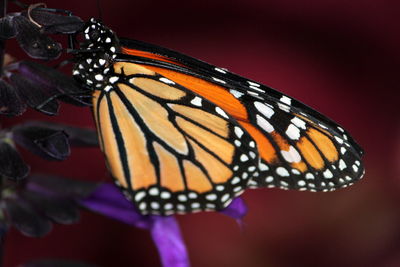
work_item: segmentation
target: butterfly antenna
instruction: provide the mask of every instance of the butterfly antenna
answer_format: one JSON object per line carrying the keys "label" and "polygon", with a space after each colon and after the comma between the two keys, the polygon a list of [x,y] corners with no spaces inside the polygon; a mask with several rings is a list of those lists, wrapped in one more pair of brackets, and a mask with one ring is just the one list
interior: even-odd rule
{"label": "butterfly antenna", "polygon": [[103,21],[102,11],[101,6],[100,0],[95,0],[97,1],[97,5],[99,20],[102,21]]}

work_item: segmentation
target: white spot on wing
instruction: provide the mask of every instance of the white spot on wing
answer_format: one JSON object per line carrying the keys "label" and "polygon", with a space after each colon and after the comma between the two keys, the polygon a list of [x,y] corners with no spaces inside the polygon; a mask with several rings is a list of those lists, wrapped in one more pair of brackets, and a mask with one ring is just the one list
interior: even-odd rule
{"label": "white spot on wing", "polygon": [[144,191],[142,191],[138,192],[135,196],[135,201],[138,202],[144,198],[146,194]]}
{"label": "white spot on wing", "polygon": [[246,81],[250,84],[249,85],[253,86],[260,87],[260,84],[250,81]]}
{"label": "white spot on wing", "polygon": [[254,106],[256,107],[258,111],[269,119],[273,116],[274,112],[274,110],[270,107],[260,102],[254,102]]}
{"label": "white spot on wing", "polygon": [[226,71],[220,68],[217,68],[216,66],[215,70],[224,74],[226,73]]}
{"label": "white spot on wing", "polygon": [[235,125],[234,131],[237,137],[241,138],[244,133],[242,129],[236,126]]}
{"label": "white spot on wing", "polygon": [[232,89],[231,88],[230,92],[235,98],[239,98],[244,95],[244,94],[236,90]]}
{"label": "white spot on wing", "polygon": [[249,86],[250,88],[260,92],[265,93],[263,92],[265,91],[260,88],[253,86]]}
{"label": "white spot on wing", "polygon": [[282,110],[286,112],[290,112],[290,106],[284,105],[286,104],[278,103],[278,107]]}
{"label": "white spot on wing", "polygon": [[297,150],[292,146],[290,146],[289,149],[289,151],[281,150],[281,153],[283,157],[287,162],[292,163],[297,163],[301,161],[301,157]]}
{"label": "white spot on wing", "polygon": [[291,99],[290,98],[286,96],[282,96],[280,99],[280,101],[289,105],[291,105]]}
{"label": "white spot on wing", "polygon": [[306,184],[307,183],[303,180],[300,180],[296,183],[300,186],[305,186]]}
{"label": "white spot on wing", "polygon": [[227,114],[219,107],[217,107],[216,106],[215,111],[223,117],[228,119],[229,118]]}
{"label": "white spot on wing", "polygon": [[300,137],[300,132],[299,128],[297,128],[294,124],[290,124],[287,129],[285,133],[286,133],[287,136],[293,140],[298,140]]}
{"label": "white spot on wing", "polygon": [[269,170],[269,169],[268,165],[267,165],[263,163],[259,163],[259,167],[258,165],[260,171],[265,171]]}
{"label": "white spot on wing", "polygon": [[336,136],[334,136],[334,137],[339,144],[343,144],[343,139],[340,138]]}
{"label": "white spot on wing", "polygon": [[250,160],[249,159],[247,155],[243,154],[240,156],[240,160],[243,162]]}
{"label": "white spot on wing", "polygon": [[332,172],[328,169],[327,170],[323,172],[324,177],[328,179],[332,178],[333,176]]}
{"label": "white spot on wing", "polygon": [[340,158],[339,165],[339,169],[342,170],[346,168],[347,166],[342,158],[341,160]]}
{"label": "white spot on wing", "polygon": [[269,176],[265,178],[265,180],[268,184],[269,183],[273,182],[274,179],[273,176]]}
{"label": "white spot on wing", "polygon": [[283,167],[279,167],[276,169],[276,173],[281,176],[284,177],[290,176],[289,172],[284,168]]}
{"label": "white spot on wing", "polygon": [[274,127],[265,119],[259,115],[258,114],[256,115],[257,123],[263,130],[264,130],[269,133],[273,132],[274,131]]}
{"label": "white spot on wing", "polygon": [[167,84],[174,84],[176,83],[164,77],[160,78],[159,80]]}
{"label": "white spot on wing", "polygon": [[117,82],[119,78],[115,76],[113,76],[109,78],[109,82],[112,83],[113,83]]}
{"label": "white spot on wing", "polygon": [[220,83],[226,84],[227,83],[223,80],[213,77],[212,78],[213,80]]}
{"label": "white spot on wing", "polygon": [[198,107],[202,106],[202,100],[201,98],[196,96],[196,97],[191,100],[191,103],[196,106],[200,106]]}
{"label": "white spot on wing", "polygon": [[307,178],[305,179],[314,179],[315,178],[313,174],[311,173],[307,173],[305,177]]}
{"label": "white spot on wing", "polygon": [[95,79],[98,81],[102,81],[103,80],[103,76],[104,75],[99,74],[95,75]]}
{"label": "white spot on wing", "polygon": [[304,121],[297,117],[294,117],[291,121],[293,124],[299,128],[306,130],[304,129],[306,129],[306,125],[305,121]]}

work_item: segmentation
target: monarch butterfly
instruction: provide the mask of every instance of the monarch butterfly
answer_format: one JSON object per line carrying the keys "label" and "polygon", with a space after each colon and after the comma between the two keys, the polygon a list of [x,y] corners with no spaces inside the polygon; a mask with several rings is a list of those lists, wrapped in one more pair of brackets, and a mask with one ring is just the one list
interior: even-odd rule
{"label": "monarch butterfly", "polygon": [[135,40],[119,39],[114,32],[95,19],[91,19],[83,29],[84,41],[72,74],[81,84],[93,90],[93,112],[98,132],[101,148],[104,153],[108,167],[117,184],[136,205],[142,214],[169,214],[220,210],[248,188],[271,187],[315,191],[329,191],[350,185],[363,176],[364,170],[360,159],[363,151],[344,129],[329,119],[307,106],[271,88],[196,59],[167,49]]}

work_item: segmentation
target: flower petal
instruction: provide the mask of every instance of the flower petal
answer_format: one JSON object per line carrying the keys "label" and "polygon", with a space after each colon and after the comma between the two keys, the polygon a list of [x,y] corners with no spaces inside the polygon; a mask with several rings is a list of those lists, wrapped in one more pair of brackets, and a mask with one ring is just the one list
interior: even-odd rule
{"label": "flower petal", "polygon": [[26,203],[16,200],[9,199],[5,200],[7,213],[10,217],[13,226],[23,234],[27,236],[34,237],[41,237],[45,235],[51,231],[52,227],[51,222],[45,219],[39,215]]}
{"label": "flower petal", "polygon": [[91,94],[87,90],[82,88],[76,83],[74,79],[60,72],[55,69],[35,62],[29,61],[20,62],[18,69],[20,73],[24,75],[30,79],[36,82],[41,86],[52,89],[53,96],[57,96],[61,95],[60,100],[69,103],[80,106],[84,106],[91,105]]}
{"label": "flower petal", "polygon": [[248,210],[247,206],[241,197],[237,197],[224,209],[219,212],[221,213],[228,216],[238,220],[239,223],[241,223],[242,218],[246,215]]}
{"label": "flower petal", "polygon": [[62,48],[60,44],[56,42],[45,34],[41,33],[39,27],[29,21],[26,17],[22,16],[14,16],[13,19],[14,26],[16,30],[16,38],[21,48],[31,57],[37,59],[47,59],[45,60],[55,59],[60,56]]}
{"label": "flower petal", "polygon": [[28,175],[30,169],[28,165],[23,161],[19,154],[11,144],[3,139],[4,140],[0,140],[0,173],[1,175],[13,180],[20,180],[24,178]]}
{"label": "flower petal", "polygon": [[5,39],[9,39],[15,37],[16,33],[16,31],[14,28],[12,20],[12,17],[8,16],[4,16],[6,17],[0,18],[0,38]]}
{"label": "flower petal", "polygon": [[67,134],[65,132],[56,130],[49,128],[41,127],[33,125],[26,124],[22,124],[13,128],[12,131],[15,142],[31,152],[45,159],[52,160],[64,160],[70,155],[70,151]]}
{"label": "flower petal", "polygon": [[77,207],[75,203],[70,200],[63,198],[46,196],[45,194],[41,194],[34,192],[25,190],[20,193],[20,196],[28,202],[38,210],[40,210],[47,217],[58,223],[63,224],[70,224],[75,223],[79,221],[79,212]]}
{"label": "flower petal", "polygon": [[50,100],[54,93],[48,91],[46,92],[44,87],[38,84],[33,81],[28,79],[22,75],[18,74],[12,74],[10,77],[11,84],[12,83],[21,99],[22,99],[26,102],[28,106],[48,115],[54,115],[58,114],[59,104],[57,100]]}
{"label": "flower petal", "polygon": [[152,216],[153,224],[151,230],[152,238],[156,245],[160,255],[163,266],[168,267],[181,267],[190,266],[188,254],[183,240],[181,234],[178,224],[174,216],[169,216],[165,217],[159,216]]}
{"label": "flower petal", "polygon": [[13,87],[6,82],[4,80],[0,79],[0,114],[6,115],[9,116],[14,116],[22,114],[26,109],[26,107],[25,103],[23,103]]}
{"label": "flower petal", "polygon": [[[72,34],[78,32],[84,26],[84,22],[79,17],[75,16],[67,16],[41,10],[37,9],[33,9],[30,14],[32,19],[37,23],[44,27],[44,31],[49,34],[54,34],[58,33],[67,34]],[[23,15],[27,16],[27,12],[23,12]]]}
{"label": "flower petal", "polygon": [[82,206],[92,211],[120,221],[125,223],[131,225],[141,228],[149,228],[152,224],[152,219],[148,216],[144,216],[139,213],[136,208],[130,201],[126,199],[118,188],[114,185],[110,183],[105,183],[98,186],[96,190],[86,198],[81,200],[80,203]]}
{"label": "flower petal", "polygon": [[47,194],[52,193],[59,196],[65,197],[69,197],[77,199],[84,198],[88,196],[97,188],[98,184],[93,182],[66,178],[54,176],[44,175],[37,175],[31,175],[28,180],[26,185],[27,189],[40,193]]}

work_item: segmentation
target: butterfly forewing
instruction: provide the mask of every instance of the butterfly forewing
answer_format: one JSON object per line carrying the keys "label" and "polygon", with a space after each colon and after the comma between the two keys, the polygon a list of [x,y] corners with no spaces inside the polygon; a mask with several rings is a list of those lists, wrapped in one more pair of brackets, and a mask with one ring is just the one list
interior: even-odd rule
{"label": "butterfly forewing", "polygon": [[[354,140],[338,125],[331,120],[300,102],[285,95],[271,88],[231,73],[228,71],[178,53],[141,42],[128,40],[121,43],[126,46],[122,51],[127,55],[120,56],[126,60],[132,60],[150,68],[196,92],[219,106],[236,119],[239,123],[252,137],[256,141],[261,160],[258,171],[262,174],[250,180],[250,187],[279,187],[285,189],[292,189],[316,191],[327,191],[342,187],[346,187],[362,177],[364,171],[361,161],[362,150]],[[147,54],[138,54],[139,49],[144,50]]]}

